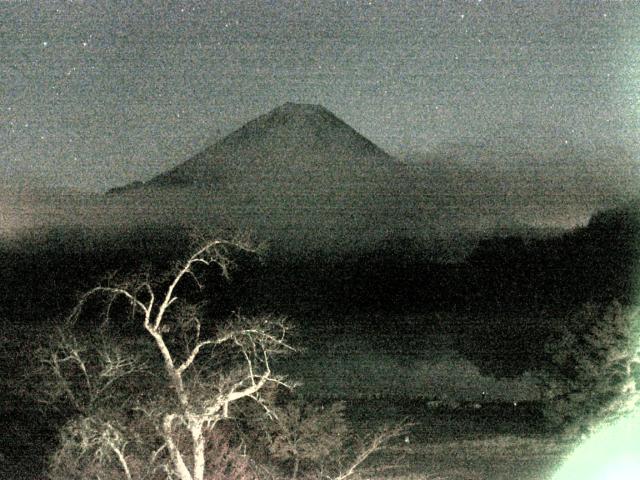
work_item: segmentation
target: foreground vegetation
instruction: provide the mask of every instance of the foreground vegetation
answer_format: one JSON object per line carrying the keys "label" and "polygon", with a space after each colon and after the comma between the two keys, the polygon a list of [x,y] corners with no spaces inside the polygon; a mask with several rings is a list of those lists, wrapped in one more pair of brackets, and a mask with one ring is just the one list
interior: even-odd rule
{"label": "foreground vegetation", "polygon": [[[520,404],[515,408],[507,402],[475,409],[427,408],[425,399],[408,397],[388,392],[377,398],[342,398],[345,408],[342,413],[349,430],[362,437],[375,433],[384,425],[395,424],[407,417],[413,418],[415,424],[408,433],[389,445],[388,449],[379,456],[373,456],[360,472],[368,478],[393,478],[410,480],[435,479],[547,479],[580,440],[580,435],[548,431],[544,426],[535,403]],[[57,447],[58,432],[66,423],[64,416],[48,414],[45,418],[36,409],[37,405],[29,403],[29,396],[8,388],[3,388],[4,431],[9,433],[4,439],[4,462],[0,462],[0,477],[8,478],[42,479],[43,459],[49,458]],[[35,343],[34,332],[22,329],[8,331],[10,341],[16,348],[12,355],[19,363],[26,363],[33,352],[20,346]],[[309,399],[309,405],[331,405],[336,399]],[[56,331],[52,325],[49,330],[41,329],[42,338],[47,338]],[[16,395],[10,398],[5,395],[9,392]]]}
{"label": "foreground vegetation", "polygon": [[[81,478],[102,473],[103,478],[207,478],[207,472],[216,472],[213,478],[251,478],[259,470],[259,478],[344,478],[357,475],[406,478],[544,478],[537,466],[554,464],[588,426],[637,400],[638,359],[630,280],[636,248],[634,219],[617,212],[597,216],[588,226],[559,238],[529,243],[497,238],[481,245],[463,264],[436,265],[405,245],[360,253],[351,259],[322,257],[290,259],[276,253],[257,260],[247,245],[211,244],[193,256],[180,230],[151,229],[106,238],[51,231],[46,240],[1,245],[7,260],[0,314],[4,324],[0,379],[4,438],[0,458],[0,473],[7,478],[39,478],[46,467],[56,478]],[[290,392],[293,380],[281,377],[281,356],[314,343],[324,352],[347,323],[373,347],[393,324],[395,353],[409,360],[421,347],[419,339],[440,328],[455,341],[451,345],[481,368],[485,375],[513,377],[527,371],[538,380],[542,393],[524,416],[520,407],[517,416],[491,413],[491,408],[429,410],[424,403],[432,399],[392,396],[381,390],[379,398],[333,403],[322,399],[321,388],[303,398]],[[263,312],[284,311],[296,320],[298,328],[290,331],[287,320]],[[416,421],[408,435],[400,422],[408,415]],[[231,266],[232,255],[235,262],[232,283],[220,280]],[[166,273],[162,265],[181,256],[184,260]],[[73,310],[66,322],[54,320]],[[317,369],[328,366],[319,356]],[[402,291],[400,278],[411,285]],[[390,448],[375,460],[383,445]],[[412,317],[411,323],[391,320]]]}
{"label": "foreground vegetation", "polygon": [[346,480],[355,476],[370,456],[407,431],[403,423],[385,428],[363,439],[349,432],[342,404],[316,405],[279,393],[283,389],[291,392],[296,385],[273,370],[274,357],[295,351],[287,342],[289,328],[284,318],[270,316],[248,317],[237,315],[224,322],[212,320],[188,293],[190,287],[202,288],[203,275],[213,267],[226,278],[234,250],[251,251],[247,243],[216,240],[205,242],[167,275],[156,278],[145,273],[119,281],[111,277],[81,296],[79,303],[55,334],[44,339],[27,372],[26,384],[35,398],[48,408],[59,411],[67,418],[59,432],[58,445],[49,460],[48,474],[51,479],[120,478],[127,480],[174,478],[180,480],[318,478]]}

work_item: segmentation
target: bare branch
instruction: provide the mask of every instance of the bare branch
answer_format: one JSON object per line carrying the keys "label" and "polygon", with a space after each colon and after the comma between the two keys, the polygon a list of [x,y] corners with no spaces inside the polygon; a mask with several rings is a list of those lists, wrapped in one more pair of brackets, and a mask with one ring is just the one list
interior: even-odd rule
{"label": "bare branch", "polygon": [[391,440],[405,434],[410,426],[411,425],[405,422],[392,427],[387,427],[383,429],[377,434],[372,437],[368,443],[367,443],[345,471],[337,476],[332,478],[332,480],[345,480],[353,476],[361,465],[374,453],[379,451]]}
{"label": "bare branch", "polygon": [[189,355],[185,360],[176,370],[177,374],[181,375],[185,370],[191,366],[202,347],[209,345],[214,345],[219,343],[213,340],[208,340],[206,341],[202,341],[195,346],[191,351]]}
{"label": "bare branch", "polygon": [[212,263],[217,264],[223,271],[225,275],[228,262],[228,256],[220,254],[216,249],[222,246],[235,246],[242,249],[248,249],[238,245],[234,245],[230,242],[219,240],[215,240],[207,243],[194,253],[179,270],[168,287],[155,318],[154,327],[157,331],[163,319],[164,314],[169,305],[175,301],[174,291],[185,275],[189,274],[193,276],[192,267],[200,263],[208,266]]}
{"label": "bare branch", "polygon": [[118,447],[111,439],[106,439],[107,443],[116,456],[120,464],[124,471],[127,480],[132,480],[132,478],[128,464],[125,458],[123,450]]}
{"label": "bare branch", "polygon": [[95,295],[101,293],[107,293],[112,295],[112,299],[109,305],[109,310],[112,301],[119,296],[123,296],[128,299],[133,306],[141,309],[145,315],[145,322],[150,315],[154,300],[153,295],[151,291],[151,297],[148,304],[145,304],[127,290],[123,288],[103,286],[99,286],[92,289],[85,293],[67,318],[68,324],[73,324],[80,314],[82,309],[89,299]]}

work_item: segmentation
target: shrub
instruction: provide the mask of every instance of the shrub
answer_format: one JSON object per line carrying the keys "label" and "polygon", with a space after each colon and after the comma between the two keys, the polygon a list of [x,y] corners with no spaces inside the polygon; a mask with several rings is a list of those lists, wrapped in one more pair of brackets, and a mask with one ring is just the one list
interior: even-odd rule
{"label": "shrub", "polygon": [[640,358],[638,352],[638,327],[636,314],[616,301],[609,305],[586,304],[571,316],[566,323],[551,336],[546,346],[547,368],[537,375],[543,389],[543,413],[548,424],[552,427],[571,430],[590,430],[603,420],[610,420],[633,409],[638,401],[638,382],[640,378]]}

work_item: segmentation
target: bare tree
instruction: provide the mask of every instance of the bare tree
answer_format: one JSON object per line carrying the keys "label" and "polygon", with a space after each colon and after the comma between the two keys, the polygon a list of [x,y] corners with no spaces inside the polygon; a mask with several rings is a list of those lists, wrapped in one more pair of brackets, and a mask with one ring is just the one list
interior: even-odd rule
{"label": "bare tree", "polygon": [[[259,478],[281,479],[283,472],[275,463],[284,460],[292,469],[283,475],[295,479],[302,464],[306,473],[327,479],[344,480],[354,477],[371,455],[405,431],[406,425],[385,429],[362,441],[348,433],[341,404],[325,410],[299,403],[284,407],[275,403],[279,387],[290,389],[295,385],[272,371],[273,357],[294,351],[287,341],[289,328],[284,318],[273,316],[248,317],[236,315],[226,322],[206,323],[202,305],[195,303],[188,293],[194,287],[201,288],[206,270],[216,267],[226,278],[233,249],[254,252],[247,243],[216,241],[206,242],[182,263],[178,263],[168,276],[141,275],[116,283],[113,276],[83,295],[67,320],[39,351],[41,388],[38,398],[49,405],[63,403],[73,414],[60,433],[60,446],[51,458],[49,475],[54,479],[100,479],[253,480]],[[262,464],[249,461],[242,443],[248,433],[229,434],[229,425],[246,422],[243,427],[254,428],[254,434],[268,436],[263,443],[272,456]],[[133,334],[117,334],[121,318],[138,329]]]}
{"label": "bare tree", "polygon": [[[224,325],[204,331],[199,308],[181,301],[177,293],[189,280],[200,286],[200,267],[218,266],[224,276],[228,274],[230,249],[252,250],[247,244],[216,241],[206,243],[176,269],[163,285],[144,277],[117,285],[109,284],[94,288],[84,294],[70,317],[67,326],[77,324],[86,305],[98,295],[107,296],[107,313],[119,297],[130,304],[132,318],[140,320],[148,339],[146,350],[147,361],[124,340],[111,341],[100,331],[89,342],[80,340],[62,328],[57,340],[41,357],[49,375],[47,399],[65,398],[81,416],[66,427],[67,439],[73,438],[79,449],[75,454],[88,455],[104,464],[107,459],[119,466],[123,478],[132,479],[137,468],[131,466],[127,450],[136,443],[125,425],[132,419],[113,420],[113,410],[123,411],[123,404],[128,404],[129,417],[137,415],[154,427],[147,464],[168,477],[183,480],[204,480],[206,473],[206,452],[208,436],[220,421],[229,417],[230,406],[245,399],[258,403],[267,415],[273,414],[260,391],[270,384],[292,387],[272,371],[271,362],[274,355],[292,351],[286,340],[288,328],[283,318],[275,317],[246,318],[238,315]],[[159,388],[162,394],[149,395],[152,388],[136,388],[135,382],[165,385]],[[118,398],[116,386],[127,382],[124,398]]]}
{"label": "bare tree", "polygon": [[[368,438],[362,439],[357,438],[355,447],[353,449],[354,454],[351,458],[339,462],[335,471],[332,475],[327,475],[324,477],[333,480],[346,480],[354,477],[359,474],[364,464],[373,454],[378,452],[388,446],[389,442],[396,438],[404,436],[408,439],[408,430],[412,425],[406,422],[390,426],[382,427],[378,432],[369,435]],[[400,466],[401,457],[397,457],[393,465],[385,465],[378,470],[387,470]]]}

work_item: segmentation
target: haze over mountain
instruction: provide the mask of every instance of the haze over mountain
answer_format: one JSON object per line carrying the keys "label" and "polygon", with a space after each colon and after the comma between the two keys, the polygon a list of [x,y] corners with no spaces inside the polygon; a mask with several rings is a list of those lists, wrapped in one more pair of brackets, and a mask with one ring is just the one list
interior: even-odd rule
{"label": "haze over mountain", "polygon": [[640,182],[640,166],[631,153],[617,145],[593,144],[576,145],[569,143],[559,146],[542,142],[535,147],[516,138],[501,139],[475,143],[446,143],[438,145],[428,151],[406,153],[402,158],[413,169],[420,185],[426,217],[433,223],[437,217],[442,217],[440,224],[470,228],[477,231],[498,230],[515,232],[522,231],[524,227],[545,230],[567,229],[586,222],[595,211],[613,207],[638,197],[638,186]]}

